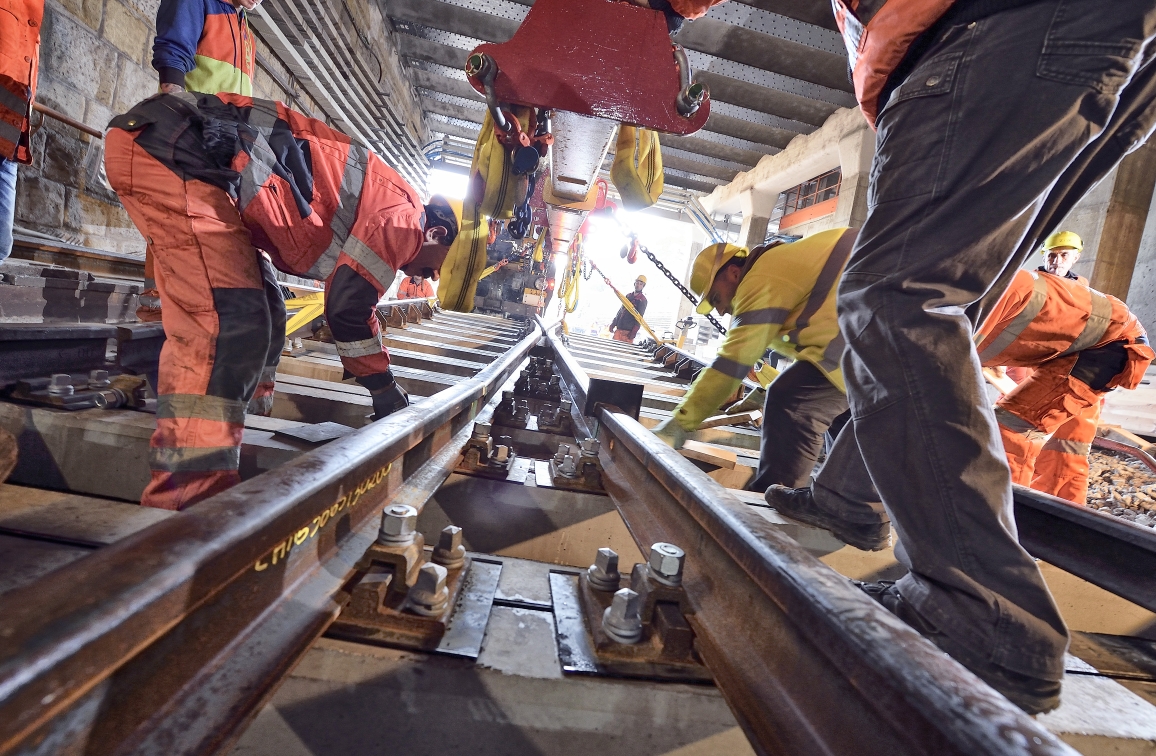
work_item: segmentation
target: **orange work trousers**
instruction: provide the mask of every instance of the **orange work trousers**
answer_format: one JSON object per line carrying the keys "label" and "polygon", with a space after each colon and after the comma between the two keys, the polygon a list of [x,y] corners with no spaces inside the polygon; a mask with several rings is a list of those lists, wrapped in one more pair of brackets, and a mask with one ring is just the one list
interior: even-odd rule
{"label": "orange work trousers", "polygon": [[1072,355],[1045,363],[1012,391],[997,402],[995,412],[1012,476],[1012,482],[1061,497],[1080,505],[1085,505],[1088,469],[1087,454],[1094,436],[1102,393],[1070,375],[1079,355]]}
{"label": "orange work trousers", "polygon": [[151,479],[143,494],[142,505],[174,510],[186,507],[239,483],[238,469],[245,411],[271,353],[279,354],[283,343],[273,340],[272,298],[280,299],[280,292],[267,290],[273,273],[254,247],[232,200],[224,190],[198,180],[185,181],[134,143],[134,134],[113,128],[106,137],[105,163],[108,179],[151,250],[166,340],[161,353],[158,386],[157,426],[150,443]]}

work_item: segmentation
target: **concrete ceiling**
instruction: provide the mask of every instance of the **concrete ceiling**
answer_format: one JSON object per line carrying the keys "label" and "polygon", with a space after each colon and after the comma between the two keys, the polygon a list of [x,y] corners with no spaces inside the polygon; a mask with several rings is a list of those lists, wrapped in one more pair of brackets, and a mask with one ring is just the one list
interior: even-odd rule
{"label": "concrete ceiling", "polygon": [[[847,75],[847,58],[828,3],[821,0],[732,0],[715,7],[706,17],[687,23],[674,39],[686,49],[697,79],[711,90],[712,111],[704,129],[690,137],[662,137],[668,205],[678,205],[689,196],[708,193],[756,164],[763,155],[777,154],[795,135],[811,133],[839,108],[856,106]],[[484,99],[467,83],[463,68],[468,52],[482,42],[504,42],[513,35],[533,0],[381,0],[381,7],[394,26],[399,50],[420,100],[428,128],[442,142],[429,153],[435,164],[465,166],[484,115]]]}

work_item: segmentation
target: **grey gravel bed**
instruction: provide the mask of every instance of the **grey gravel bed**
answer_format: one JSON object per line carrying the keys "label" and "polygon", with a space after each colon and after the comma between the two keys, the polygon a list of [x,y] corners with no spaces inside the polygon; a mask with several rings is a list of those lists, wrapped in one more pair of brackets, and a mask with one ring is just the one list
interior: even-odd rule
{"label": "grey gravel bed", "polygon": [[1130,520],[1140,525],[1156,528],[1156,475],[1141,461],[1117,452],[1105,450],[1093,450],[1089,458],[1089,485],[1087,505],[1100,511]]}

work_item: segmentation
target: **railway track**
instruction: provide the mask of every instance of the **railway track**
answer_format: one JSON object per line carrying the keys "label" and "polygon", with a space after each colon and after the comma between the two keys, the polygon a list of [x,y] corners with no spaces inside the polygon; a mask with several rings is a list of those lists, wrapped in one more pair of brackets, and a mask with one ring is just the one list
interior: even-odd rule
{"label": "railway track", "polygon": [[[558,334],[557,326],[443,312],[416,302],[386,305],[380,311],[400,382],[419,400],[385,421],[364,425],[369,399],[340,379],[339,363],[324,344],[309,344],[283,361],[273,417],[247,425],[250,465],[244,483],[188,510],[145,523],[118,510],[123,533],[100,542],[67,531],[58,518],[0,519],[0,537],[77,550],[64,565],[14,581],[0,596],[0,754],[56,752],[198,754],[228,751],[322,636],[424,651],[471,660],[478,656],[490,611],[504,604],[552,614],[561,668],[574,675],[681,683],[712,679],[756,753],[1072,753],[1047,723],[1029,718],[856,589],[829,564],[848,574],[848,550],[828,535],[785,520],[733,485],[757,450],[757,429],[722,426],[699,432],[696,439],[720,451],[722,464],[688,458],[668,448],[646,430],[667,413],[701,364],[689,355]],[[1024,490],[1016,490],[1017,517],[1024,546],[1040,558],[1149,612],[1156,611],[1156,588],[1135,576],[1156,574],[1156,537],[1149,529]],[[495,587],[510,531],[530,527],[552,589],[548,601],[516,603]],[[1134,642],[1126,671],[1098,672],[1125,657],[1081,635],[1079,649],[1104,652],[1077,683],[1155,685]],[[583,570],[603,544],[616,545],[623,571],[610,582],[635,590],[620,600]],[[87,438],[133,425],[144,413],[93,409],[70,414]],[[439,572],[423,562],[447,558],[464,536],[468,565],[441,571],[449,601],[438,610]],[[641,624],[644,642],[615,644],[598,617],[609,607],[621,633]],[[586,522],[610,523],[591,535],[555,537],[578,510]],[[651,552],[654,544],[675,544],[686,553],[675,569]],[[50,412],[8,402],[8,418]],[[336,417],[346,430],[318,430]]]}

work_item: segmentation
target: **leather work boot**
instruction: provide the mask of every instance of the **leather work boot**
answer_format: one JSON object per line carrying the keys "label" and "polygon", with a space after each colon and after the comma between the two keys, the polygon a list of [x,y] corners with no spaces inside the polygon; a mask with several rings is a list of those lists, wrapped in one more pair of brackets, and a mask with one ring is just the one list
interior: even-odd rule
{"label": "leather work boot", "polygon": [[833,516],[822,511],[815,502],[810,487],[794,488],[773,484],[766,490],[764,497],[770,506],[785,516],[803,523],[829,531],[838,539],[856,548],[866,551],[878,551],[890,546],[890,522],[876,523],[853,523]]}
{"label": "leather work boot", "polygon": [[379,420],[408,406],[409,402],[408,393],[395,381],[385,388],[375,392],[371,392],[372,405],[374,410],[374,421]]}
{"label": "leather work boot", "polygon": [[852,580],[855,585],[893,614],[933,643],[1025,712],[1032,715],[1051,711],[1060,705],[1061,682],[1041,679],[1020,674],[986,661],[953,641],[915,611],[903,597],[893,581],[867,582]]}

